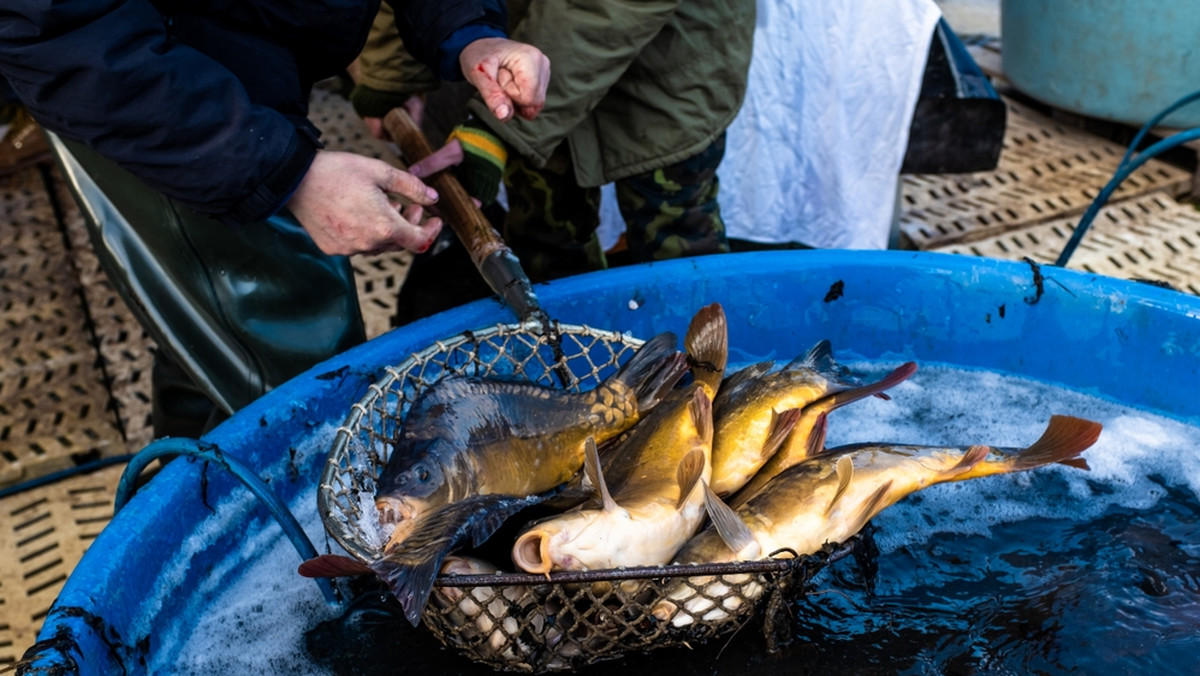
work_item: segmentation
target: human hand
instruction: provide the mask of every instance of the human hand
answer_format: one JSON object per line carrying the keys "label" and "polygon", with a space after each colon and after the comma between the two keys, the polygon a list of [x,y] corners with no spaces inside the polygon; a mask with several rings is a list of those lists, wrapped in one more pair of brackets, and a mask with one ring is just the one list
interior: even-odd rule
{"label": "human hand", "polygon": [[526,119],[533,119],[543,109],[550,75],[550,61],[537,47],[504,38],[483,38],[470,43],[461,53],[459,59],[464,76],[480,93],[485,103],[494,116],[501,121],[509,120],[514,112]]}
{"label": "human hand", "polygon": [[438,218],[423,220],[424,208],[437,202],[437,193],[419,179],[382,161],[351,153],[327,151],[319,151],[287,206],[322,251],[331,255],[349,255],[407,249],[420,254],[431,246],[441,229],[442,221]]}

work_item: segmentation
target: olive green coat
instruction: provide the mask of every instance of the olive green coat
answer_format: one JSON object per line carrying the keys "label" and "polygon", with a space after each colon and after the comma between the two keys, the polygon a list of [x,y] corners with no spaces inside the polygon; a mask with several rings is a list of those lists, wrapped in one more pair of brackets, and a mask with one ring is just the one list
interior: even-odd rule
{"label": "olive green coat", "polygon": [[[563,139],[568,142],[578,182],[586,188],[654,170],[696,155],[716,139],[735,118],[744,96],[751,55],[755,17],[755,0],[509,0],[511,38],[539,47],[551,60],[551,77],[545,110],[534,120],[514,119],[507,123],[495,122],[479,99],[472,100],[469,107],[516,151],[538,166],[543,166]],[[401,79],[412,69],[386,55],[397,46],[377,35],[369,42],[362,61],[366,80],[376,86]],[[393,76],[382,68],[390,62]]]}

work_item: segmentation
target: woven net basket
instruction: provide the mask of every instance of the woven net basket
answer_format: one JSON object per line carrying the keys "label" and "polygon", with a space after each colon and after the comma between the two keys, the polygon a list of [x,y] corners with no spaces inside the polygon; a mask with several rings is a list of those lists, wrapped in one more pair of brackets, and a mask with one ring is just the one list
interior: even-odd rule
{"label": "woven net basket", "polygon": [[[636,651],[695,644],[739,629],[763,607],[782,608],[782,600],[796,595],[823,564],[847,551],[843,548],[828,548],[813,556],[788,555],[763,561],[693,566],[663,566],[537,575],[513,574],[439,576],[421,620],[446,646],[499,670],[536,673],[569,670]],[[367,563],[381,556],[381,535],[369,525],[377,477],[387,462],[410,404],[422,390],[450,374],[523,379],[576,392],[591,389],[611,374],[645,342],[623,334],[576,325],[554,324],[548,334],[538,321],[465,332],[415,353],[386,373],[352,409],[336,436],[318,487],[318,508],[327,531],[348,553]],[[773,611],[766,616],[768,636],[772,635]]]}

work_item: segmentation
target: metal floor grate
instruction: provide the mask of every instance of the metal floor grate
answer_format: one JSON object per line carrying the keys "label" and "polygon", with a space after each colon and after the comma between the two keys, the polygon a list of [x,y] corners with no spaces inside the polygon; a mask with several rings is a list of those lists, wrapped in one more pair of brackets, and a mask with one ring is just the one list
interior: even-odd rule
{"label": "metal floor grate", "polygon": [[[1165,193],[1159,192],[1105,206],[1101,209],[1069,261],[1067,267],[1112,277],[1166,283],[1179,290],[1200,295],[1200,210],[1191,205],[1181,204]],[[937,251],[1017,260],[1028,258],[1040,263],[1053,263],[1064,249],[1078,222],[1079,217],[1068,217],[971,243],[938,248]]]}
{"label": "metal floor grate", "polygon": [[35,642],[37,632],[64,582],[89,545],[111,518],[113,495],[123,467],[114,466],[83,476],[77,476],[34,490],[0,500],[0,559],[5,563],[0,568],[0,672],[6,664],[15,663],[27,648]]}
{"label": "metal floor grate", "polygon": [[[1009,113],[1003,149],[996,170],[954,175],[903,175],[900,230],[910,248],[925,250],[981,239],[1066,216],[1081,214],[1112,176],[1126,149],[1122,146],[1062,124],[1006,98]],[[1153,192],[1165,192],[1176,197],[1191,189],[1192,174],[1160,161],[1151,159],[1124,181],[1111,198],[1113,202]]]}
{"label": "metal floor grate", "polygon": [[124,454],[125,446],[108,405],[109,393],[93,344],[80,284],[43,180],[43,173],[35,168],[7,177],[0,186],[0,318],[5,332],[0,351],[0,487],[103,456]]}

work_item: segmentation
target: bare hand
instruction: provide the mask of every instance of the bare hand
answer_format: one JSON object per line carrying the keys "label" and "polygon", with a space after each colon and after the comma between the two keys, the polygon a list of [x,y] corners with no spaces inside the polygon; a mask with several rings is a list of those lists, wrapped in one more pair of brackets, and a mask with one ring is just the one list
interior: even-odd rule
{"label": "bare hand", "polygon": [[436,192],[415,176],[397,169],[382,161],[351,153],[319,150],[311,166],[287,206],[322,251],[331,255],[349,255],[406,249],[419,253],[430,247],[443,226],[440,218],[429,218],[422,223],[424,207],[433,205],[437,198]]}
{"label": "bare hand", "polygon": [[549,59],[538,49],[530,45],[503,38],[483,38],[470,43],[460,54],[460,65],[466,79],[478,89],[486,105],[498,120],[507,121],[515,113],[526,119],[533,119],[543,109],[550,75]]}

